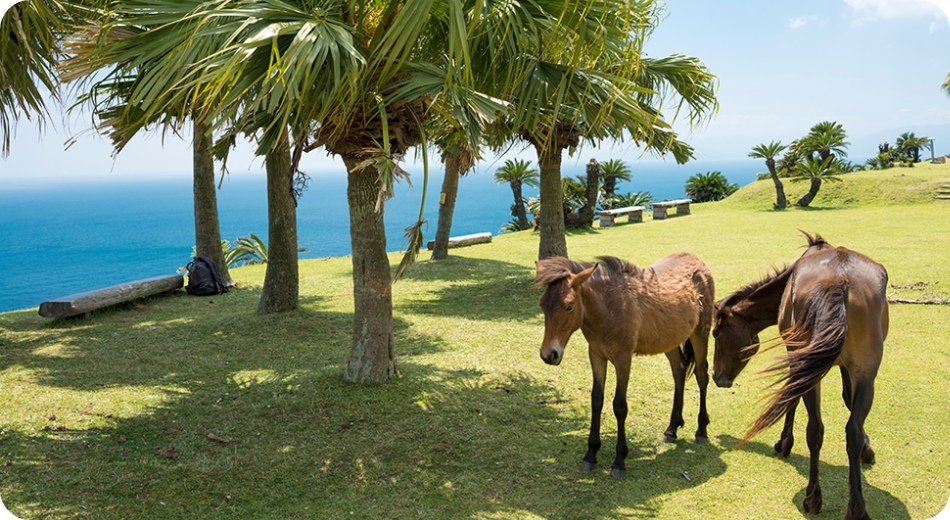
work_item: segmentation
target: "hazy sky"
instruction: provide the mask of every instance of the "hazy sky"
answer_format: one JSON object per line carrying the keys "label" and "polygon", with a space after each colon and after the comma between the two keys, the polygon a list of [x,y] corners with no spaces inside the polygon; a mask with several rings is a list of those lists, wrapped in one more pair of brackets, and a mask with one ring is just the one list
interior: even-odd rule
{"label": "hazy sky", "polygon": [[[950,25],[947,14],[950,0],[798,0],[794,2],[751,0],[718,1],[704,0],[667,0],[667,14],[645,47],[653,58],[678,53],[699,57],[720,80],[720,112],[705,127],[685,136],[701,156],[710,159],[742,158],[758,143],[779,140],[787,142],[806,133],[813,124],[826,120],[839,121],[849,134],[851,157],[864,158],[876,152],[876,144],[907,130],[936,138],[937,154],[950,153],[950,97],[940,87],[950,70]],[[61,110],[54,107],[50,127],[42,138],[33,121],[19,122],[9,158],[0,161],[0,184],[43,178],[78,180],[96,177],[143,176],[190,176],[191,158],[188,141],[171,135],[163,141],[157,134],[138,137],[114,160],[109,145],[102,139],[90,134],[88,114],[64,121]],[[342,163],[317,150],[304,157],[301,167],[311,175],[334,171],[343,174]],[[636,160],[640,152],[628,145],[603,146],[600,153],[587,148],[574,160],[585,161],[590,156]],[[232,173],[263,170],[262,161],[253,159],[250,146],[242,146],[228,163]],[[78,140],[68,151],[62,144],[72,135]],[[3,11],[13,2],[0,0]],[[518,154],[533,159],[533,150]]]}

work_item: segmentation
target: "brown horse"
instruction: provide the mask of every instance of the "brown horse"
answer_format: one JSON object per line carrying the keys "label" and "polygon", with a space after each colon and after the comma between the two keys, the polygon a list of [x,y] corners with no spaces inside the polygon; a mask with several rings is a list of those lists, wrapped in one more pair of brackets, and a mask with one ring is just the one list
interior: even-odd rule
{"label": "brown horse", "polygon": [[668,443],[676,440],[678,428],[685,424],[682,414],[685,379],[693,365],[700,390],[700,405],[696,443],[707,442],[706,392],[708,383],[707,346],[713,318],[714,284],[712,273],[700,259],[688,253],[673,253],[644,269],[613,257],[600,257],[597,264],[580,264],[558,256],[537,261],[536,286],[548,286],[540,300],[545,319],[544,337],[540,351],[541,358],[548,364],[558,365],[564,357],[564,350],[573,332],[580,328],[588,342],[593,381],[591,402],[592,414],[587,454],[583,458],[582,468],[588,472],[595,467],[600,446],[600,422],[604,399],[604,387],[608,361],[615,366],[617,383],[613,406],[618,425],[617,449],[611,475],[618,479],[624,475],[627,452],[625,421],[627,413],[626,393],[633,355],[667,354],[675,382],[673,410],[664,438]]}
{"label": "brown horse", "polygon": [[807,440],[810,453],[810,470],[804,505],[806,512],[817,514],[823,505],[819,480],[819,454],[825,432],[820,413],[820,382],[833,366],[839,365],[843,382],[843,398],[851,413],[846,427],[847,449],[849,460],[849,504],[844,519],[869,519],[861,487],[861,462],[874,463],[874,454],[864,429],[864,423],[872,405],[875,379],[883,354],[883,344],[888,332],[887,275],[885,268],[864,255],[841,247],[832,247],[819,237],[807,236],[810,247],[803,256],[781,271],[766,279],[744,287],[718,303],[715,331],[714,379],[719,386],[730,386],[756,348],[755,335],[768,325],[777,324],[788,351],[787,358],[769,371],[787,371],[780,388],[773,392],[768,406],[743,439],[745,443],[786,415],[786,422],[782,437],[774,449],[786,457],[792,445],[791,431],[795,407],[801,397],[808,412]]}
{"label": "brown horse", "polygon": [[[713,378],[718,387],[729,388],[750,359],[759,349],[759,333],[767,327],[777,325],[778,311],[791,269],[783,269],[762,280],[747,285],[717,303],[716,324],[713,333],[716,343]],[[774,446],[775,453],[784,458],[789,457],[794,441],[794,420],[798,399],[788,407],[785,417],[785,423],[780,439]],[[808,242],[807,249],[801,256],[833,247],[819,235],[812,236],[802,231]]]}

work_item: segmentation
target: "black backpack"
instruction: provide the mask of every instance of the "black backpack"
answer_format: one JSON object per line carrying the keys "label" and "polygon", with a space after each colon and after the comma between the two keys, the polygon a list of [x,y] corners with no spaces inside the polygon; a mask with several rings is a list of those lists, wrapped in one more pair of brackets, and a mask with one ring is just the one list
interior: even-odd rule
{"label": "black backpack", "polygon": [[194,260],[187,265],[188,273],[188,283],[186,287],[186,292],[191,295],[196,295],[201,296],[222,294],[228,292],[228,288],[223,284],[215,264],[211,258],[204,256],[197,256]]}

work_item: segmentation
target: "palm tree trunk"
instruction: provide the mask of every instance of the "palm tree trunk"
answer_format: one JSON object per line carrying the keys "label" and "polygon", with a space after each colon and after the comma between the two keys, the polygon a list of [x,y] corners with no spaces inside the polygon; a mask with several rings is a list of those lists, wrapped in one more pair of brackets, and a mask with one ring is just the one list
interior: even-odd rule
{"label": "palm tree trunk", "polygon": [[384,383],[397,374],[392,311],[392,287],[390,265],[386,250],[386,239],[383,210],[376,212],[375,207],[380,188],[379,172],[373,167],[354,169],[363,161],[356,155],[343,154],[342,157],[349,173],[347,194],[350,214],[350,228],[354,289],[354,323],[351,354],[343,377],[347,381],[358,383]]}
{"label": "palm tree trunk", "polygon": [[811,183],[809,191],[798,201],[797,200],[796,205],[803,207],[807,207],[813,201],[819,190],[821,185],[821,178],[816,176],[811,176]]}
{"label": "palm tree trunk", "polygon": [[448,258],[448,245],[458,189],[459,177],[459,158],[449,152],[445,157],[445,174],[442,189],[445,201],[440,201],[439,215],[432,256],[433,261]]}
{"label": "palm tree trunk", "polygon": [[605,177],[604,182],[604,193],[605,197],[613,196],[615,192],[616,182],[617,179],[616,176],[611,175]]}
{"label": "palm tree trunk", "polygon": [[523,182],[516,179],[509,182],[513,193],[514,203],[512,206],[512,216],[515,216],[518,221],[519,227],[522,230],[526,230],[532,227],[532,223],[528,220],[523,195]]}
{"label": "palm tree trunk", "polygon": [[540,180],[540,199],[541,197],[539,259],[555,256],[567,257],[567,251],[560,170],[561,166],[561,148],[555,146],[553,150],[546,150],[543,145],[536,145],[538,156]]}
{"label": "palm tree trunk", "polygon": [[771,157],[766,160],[766,162],[769,172],[775,186],[776,192],[776,208],[785,209],[788,204],[784,190],[784,186],[777,174],[775,167],[775,161]]}
{"label": "palm tree trunk", "polygon": [[600,167],[598,162],[593,158],[588,164],[586,168],[587,177],[586,194],[586,202],[584,206],[578,210],[581,227],[592,227],[594,215],[596,209]]}
{"label": "palm tree trunk", "polygon": [[278,142],[265,156],[265,163],[267,179],[268,214],[268,257],[263,288],[257,312],[261,314],[290,311],[296,309],[298,301],[298,251],[296,223],[296,202],[293,192],[289,138],[285,130]]}
{"label": "palm tree trunk", "polygon": [[212,148],[212,138],[209,125],[195,119],[193,142],[193,187],[196,255],[209,257],[213,260],[223,283],[227,286],[233,286],[222,248],[217,207]]}

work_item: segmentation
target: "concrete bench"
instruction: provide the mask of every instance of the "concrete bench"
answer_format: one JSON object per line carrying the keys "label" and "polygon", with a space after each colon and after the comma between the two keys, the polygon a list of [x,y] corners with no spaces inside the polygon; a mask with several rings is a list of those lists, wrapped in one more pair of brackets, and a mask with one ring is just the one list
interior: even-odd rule
{"label": "concrete bench", "polygon": [[44,302],[39,307],[40,316],[51,318],[62,318],[85,314],[97,309],[144,297],[167,292],[182,288],[184,284],[184,275],[171,275],[154,277],[120,284],[104,288],[70,295],[60,298]]}
{"label": "concrete bench", "polygon": [[[490,243],[492,240],[492,234],[489,232],[482,232],[484,233],[479,233],[449,238],[448,246],[449,248],[460,247],[474,244],[485,243]],[[434,250],[434,241],[428,241],[427,246],[428,250]]]}
{"label": "concrete bench", "polygon": [[667,218],[667,212],[670,207],[676,207],[676,215],[689,215],[690,213],[689,204],[692,202],[691,199],[680,199],[678,200],[652,203],[653,215],[654,220],[664,219]]}
{"label": "concrete bench", "polygon": [[642,213],[646,208],[643,206],[630,206],[628,207],[618,208],[596,212],[600,217],[600,227],[606,227],[613,226],[615,218],[624,215],[628,215],[628,222],[642,222]]}

